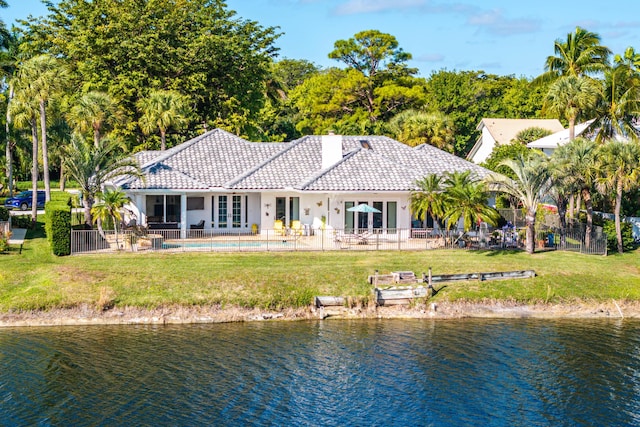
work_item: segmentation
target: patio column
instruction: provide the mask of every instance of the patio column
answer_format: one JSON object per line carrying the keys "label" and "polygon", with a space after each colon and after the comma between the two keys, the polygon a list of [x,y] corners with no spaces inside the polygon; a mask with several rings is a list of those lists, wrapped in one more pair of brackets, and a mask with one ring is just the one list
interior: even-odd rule
{"label": "patio column", "polygon": [[186,193],[182,193],[180,198],[181,202],[180,229],[181,238],[183,239],[187,237],[187,197]]}

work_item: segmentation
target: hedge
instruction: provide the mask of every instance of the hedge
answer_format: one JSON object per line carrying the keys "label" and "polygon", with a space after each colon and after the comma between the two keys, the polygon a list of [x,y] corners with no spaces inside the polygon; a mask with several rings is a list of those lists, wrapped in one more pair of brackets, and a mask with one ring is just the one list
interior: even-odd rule
{"label": "hedge", "polygon": [[54,255],[61,256],[70,255],[71,246],[71,219],[70,194],[58,193],[56,199],[50,201],[45,204],[45,231]]}

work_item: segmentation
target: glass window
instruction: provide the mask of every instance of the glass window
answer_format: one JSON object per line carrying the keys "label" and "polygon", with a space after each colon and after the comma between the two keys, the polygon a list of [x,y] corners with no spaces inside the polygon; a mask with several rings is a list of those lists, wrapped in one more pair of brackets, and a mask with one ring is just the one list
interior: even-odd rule
{"label": "glass window", "polygon": [[204,210],[204,197],[187,197],[187,210]]}
{"label": "glass window", "polygon": [[277,197],[276,200],[276,215],[275,219],[278,220],[283,220],[283,223],[286,219],[286,198],[284,197]]}
{"label": "glass window", "polygon": [[171,195],[166,195],[166,222],[181,222],[181,196]]}
{"label": "glass window", "polygon": [[300,219],[300,210],[299,205],[300,207],[299,197],[291,197],[289,200],[289,211],[290,219],[291,221]]}
{"label": "glass window", "polygon": [[347,201],[349,202],[345,202],[345,221],[344,226],[346,234],[347,233],[353,233],[354,229],[354,221],[355,213],[347,210],[355,206],[355,202],[351,201]]}
{"label": "glass window", "polygon": [[218,228],[227,228],[227,212],[228,208],[227,203],[227,196],[221,196],[218,196]]}
{"label": "glass window", "polygon": [[373,215],[373,228],[376,229],[381,229],[383,226],[383,202],[373,202],[373,208],[374,208],[381,212],[374,212]]}
{"label": "glass window", "polygon": [[395,233],[397,226],[397,202],[387,202],[387,228],[389,233]]}

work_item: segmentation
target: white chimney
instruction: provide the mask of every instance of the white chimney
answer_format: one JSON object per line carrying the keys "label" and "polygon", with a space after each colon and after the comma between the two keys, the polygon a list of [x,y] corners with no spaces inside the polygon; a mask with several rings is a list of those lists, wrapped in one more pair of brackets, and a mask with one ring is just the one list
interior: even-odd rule
{"label": "white chimney", "polygon": [[340,135],[328,134],[330,135],[322,135],[322,170],[330,167],[341,161],[343,157],[342,148],[342,136]]}

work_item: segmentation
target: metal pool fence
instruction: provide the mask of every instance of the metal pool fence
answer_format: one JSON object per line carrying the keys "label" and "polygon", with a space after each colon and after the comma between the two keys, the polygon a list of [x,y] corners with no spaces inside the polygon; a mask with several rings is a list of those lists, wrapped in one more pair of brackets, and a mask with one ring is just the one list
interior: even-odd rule
{"label": "metal pool fence", "polygon": [[[363,232],[339,229],[316,230],[305,232],[286,230],[263,230],[259,233],[243,232],[226,232],[203,230],[188,230],[184,236],[180,230],[148,230],[143,233],[127,230],[122,232],[90,230],[71,230],[71,254],[129,252],[229,252],[298,251],[327,251],[331,250],[348,251],[461,249],[514,249],[523,248],[524,244],[517,232],[505,232],[501,230],[493,230],[473,231],[465,233],[461,230],[439,230],[420,228],[410,229],[378,229]],[[591,246],[598,250],[587,251],[584,244],[580,247],[579,242],[585,242],[583,237],[567,234],[564,245],[558,240],[545,244],[548,249],[569,250],[591,253],[606,253],[606,237],[602,240],[592,240]]]}

